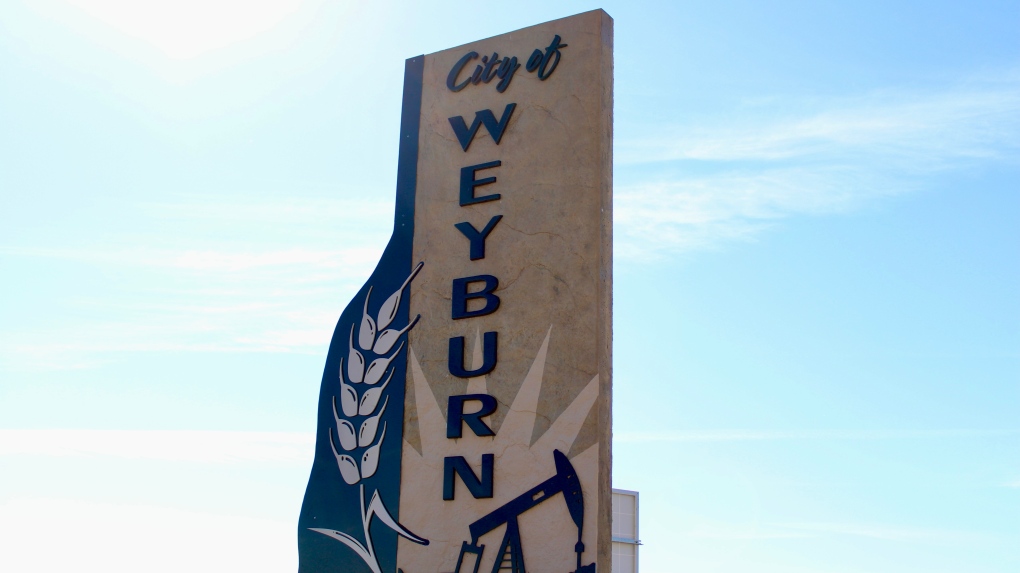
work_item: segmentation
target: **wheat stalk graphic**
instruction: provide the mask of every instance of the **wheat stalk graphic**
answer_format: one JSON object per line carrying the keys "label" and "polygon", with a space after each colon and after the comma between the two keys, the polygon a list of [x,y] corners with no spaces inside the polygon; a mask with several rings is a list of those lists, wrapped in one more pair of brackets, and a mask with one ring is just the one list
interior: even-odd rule
{"label": "wheat stalk graphic", "polygon": [[[397,522],[387,510],[378,490],[372,493],[371,500],[366,503],[365,484],[360,482],[375,475],[379,468],[381,446],[386,436],[386,422],[379,425],[388,403],[388,395],[384,400],[383,395],[393,376],[392,363],[404,347],[404,342],[396,346],[399,339],[417,324],[420,314],[404,328],[388,328],[396,317],[404,291],[425,264],[419,263],[399,288],[387,298],[374,319],[368,311],[372,289],[371,285],[366,295],[360,326],[351,328],[345,373],[344,358],[340,359],[340,381],[339,410],[336,395],[332,400],[336,440],[331,429],[329,433],[330,445],[343,480],[350,485],[358,485],[365,544],[347,533],[330,529],[314,528],[309,529],[338,540],[353,550],[369,567],[373,573],[382,573],[375,552],[370,530],[372,519],[376,517],[399,535],[421,545],[428,545],[429,541],[416,535]],[[376,357],[370,362],[366,361],[365,354]],[[361,424],[356,432],[354,421],[359,419]],[[358,387],[366,387],[359,397]],[[359,331],[355,342],[355,328]]]}

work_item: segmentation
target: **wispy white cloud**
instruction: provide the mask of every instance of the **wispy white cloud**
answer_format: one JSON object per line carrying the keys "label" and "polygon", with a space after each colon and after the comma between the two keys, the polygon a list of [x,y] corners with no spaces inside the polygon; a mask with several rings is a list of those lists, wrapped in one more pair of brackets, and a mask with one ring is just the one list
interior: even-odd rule
{"label": "wispy white cloud", "polygon": [[96,456],[143,460],[155,460],[175,462],[228,463],[246,462],[311,464],[314,448],[314,435],[310,433],[290,432],[266,432],[109,430],[46,429],[42,430],[0,430],[0,456],[27,455],[57,457],[87,457]]}
{"label": "wispy white cloud", "polygon": [[939,528],[877,523],[839,522],[772,522],[747,524],[706,521],[696,521],[682,531],[681,536],[696,539],[734,541],[748,541],[790,539],[809,539],[827,536],[855,537],[894,542],[939,543],[966,544],[986,540],[989,535],[979,532]]}
{"label": "wispy white cloud", "polygon": [[[321,354],[328,346],[338,314],[345,304],[343,296],[351,297],[355,288],[339,286],[328,295],[310,296],[298,289],[293,289],[295,301],[286,296],[281,304],[231,304],[230,297],[214,297],[199,305],[187,302],[181,304],[107,303],[103,301],[79,301],[75,306],[85,309],[98,308],[110,314],[111,318],[93,318],[84,322],[74,321],[56,327],[0,331],[0,366],[9,371],[59,371],[95,368],[117,360],[126,353],[174,352],[207,353],[235,353],[239,352]],[[254,287],[244,298],[271,297],[261,289]]]}
{"label": "wispy white cloud", "polygon": [[128,352],[260,352],[321,353],[328,343],[338,314],[376,266],[392,228],[392,202],[380,201],[289,198],[285,200],[236,200],[181,196],[178,203],[149,203],[137,208],[135,219],[159,230],[144,236],[113,235],[93,238],[93,245],[0,246],[0,256],[13,263],[43,259],[58,268],[68,263],[89,265],[106,275],[115,273],[130,282],[109,282],[109,290],[68,291],[67,299],[50,301],[78,311],[58,325],[27,324],[0,329],[0,367],[9,371],[67,370],[99,367]]}
{"label": "wispy white cloud", "polygon": [[751,526],[738,524],[706,523],[695,524],[683,532],[683,536],[695,539],[714,540],[735,540],[742,541],[780,539],[794,539],[814,537],[813,533],[787,529],[763,526]]}
{"label": "wispy white cloud", "polygon": [[307,229],[310,222],[319,220],[334,223],[342,222],[343,226],[357,228],[360,233],[376,230],[388,232],[394,208],[393,200],[387,196],[382,199],[357,199],[339,198],[335,199],[293,198],[286,200],[253,200],[249,197],[224,198],[218,197],[214,200],[198,196],[181,196],[177,202],[152,202],[142,206],[148,216],[166,219],[208,220],[220,223],[227,221],[240,222],[253,222],[262,225],[299,225]]}
{"label": "wispy white cloud", "polygon": [[1020,72],[1011,70],[997,77],[973,80],[963,85],[920,91],[889,91],[827,102],[800,102],[800,111],[790,113],[791,101],[756,106],[751,112],[736,112],[726,119],[703,124],[656,127],[634,140],[616,142],[616,164],[657,175],[633,175],[618,183],[614,205],[618,255],[630,259],[654,259],[666,254],[705,248],[733,240],[748,239],[786,217],[849,211],[873,199],[920,189],[933,174],[993,162],[1016,162],[1020,154]]}
{"label": "wispy white cloud", "polygon": [[316,269],[333,269],[340,268],[361,270],[366,266],[375,263],[383,250],[378,247],[366,246],[335,250],[316,250],[304,248],[272,249],[254,251],[232,250],[185,250],[138,248],[125,249],[91,248],[60,248],[0,247],[0,254],[21,257],[60,259],[91,264],[165,268],[226,273],[252,269],[307,266]]}
{"label": "wispy white cloud", "polygon": [[171,59],[186,60],[250,39],[273,28],[300,8],[304,0],[282,0],[253,3],[236,0],[176,0],[172,1],[156,0],[142,4],[117,0],[68,0],[69,3],[124,34],[150,44]]}
{"label": "wispy white cloud", "polygon": [[774,119],[749,122],[747,117],[736,117],[737,123],[686,127],[681,131],[674,128],[640,140],[621,143],[617,158],[623,164],[656,162],[687,159],[709,161],[779,160],[846,152],[855,149],[861,153],[895,159],[906,157],[933,165],[952,157],[1003,157],[1020,143],[1020,138],[1015,129],[1020,111],[1020,73],[1010,70],[996,81],[983,81],[923,92],[903,90],[890,90],[827,102],[803,102],[805,110],[797,114],[786,112],[791,102],[775,109],[754,109],[754,116]]}
{"label": "wispy white cloud", "polygon": [[988,535],[976,532],[923,527],[865,523],[811,522],[803,523],[775,523],[769,525],[774,528],[824,535],[831,535],[861,537],[879,540],[899,542],[969,543],[986,539]]}
{"label": "wispy white cloud", "polygon": [[744,524],[701,521],[692,524],[682,532],[682,536],[697,539],[739,541],[772,540],[777,539],[808,539],[829,536],[857,537],[892,542],[943,543],[964,544],[986,540],[989,536],[983,533],[961,530],[876,523],[830,522],[785,522]]}
{"label": "wispy white cloud", "polygon": [[[177,201],[141,204],[138,219],[158,223],[160,244],[137,237],[114,236],[93,245],[0,245],[0,257],[82,263],[102,268],[131,269],[132,288],[103,294],[84,293],[65,303],[74,308],[104,311],[100,319],[41,330],[33,326],[0,332],[0,367],[18,370],[89,368],[116,359],[116,353],[158,351],[235,352],[239,351],[318,352],[326,345],[338,312],[376,265],[393,224],[391,201],[299,198],[264,200],[180,196]],[[882,197],[922,188],[928,174],[979,162],[1016,160],[1020,146],[1020,73],[1010,73],[939,91],[884,93],[802,106],[809,111],[794,113],[760,106],[745,116],[691,126],[673,126],[647,133],[641,140],[618,141],[616,162],[660,174],[664,164],[673,175],[644,175],[618,179],[615,210],[617,253],[621,260],[650,259],[751,238],[789,217],[848,211]],[[217,242],[224,226],[231,226],[230,237],[247,237],[245,244]]]}
{"label": "wispy white cloud", "polygon": [[102,571],[112,573],[157,573],[241,571],[272,572],[294,569],[298,559],[293,522],[240,515],[228,515],[133,503],[103,503],[67,499],[14,499],[0,504],[0,538],[4,539],[4,549],[0,554],[0,570],[26,572],[59,571]]}
{"label": "wispy white cloud", "polygon": [[788,431],[756,430],[701,430],[674,432],[615,432],[613,438],[615,443],[686,442],[726,442],[749,441],[804,440],[888,440],[911,439],[964,438],[988,438],[1020,435],[1020,429],[937,429],[933,430],[810,430]]}
{"label": "wispy white cloud", "polygon": [[627,259],[654,259],[670,252],[681,252],[712,247],[726,241],[748,239],[787,217],[798,215],[817,215],[850,209],[868,199],[914,187],[913,183],[903,182],[894,188],[876,174],[856,170],[842,166],[766,168],[756,173],[745,168],[715,175],[645,183],[625,188],[617,196],[614,203],[614,217],[619,237],[615,253]]}

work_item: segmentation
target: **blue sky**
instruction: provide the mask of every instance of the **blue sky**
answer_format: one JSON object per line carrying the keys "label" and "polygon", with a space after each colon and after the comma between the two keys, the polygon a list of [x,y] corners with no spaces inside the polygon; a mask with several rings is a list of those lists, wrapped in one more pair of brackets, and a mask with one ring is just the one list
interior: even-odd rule
{"label": "blue sky", "polygon": [[0,4],[0,534],[0,570],[277,571],[296,568],[295,523],[310,463],[315,403],[327,342],[340,312],[372,268],[390,232],[403,59],[594,8],[603,7],[616,21],[615,194],[615,486],[642,492],[642,572],[795,573],[1012,572],[1020,569],[1020,15],[1020,2],[845,2],[542,3],[243,1],[14,0]]}

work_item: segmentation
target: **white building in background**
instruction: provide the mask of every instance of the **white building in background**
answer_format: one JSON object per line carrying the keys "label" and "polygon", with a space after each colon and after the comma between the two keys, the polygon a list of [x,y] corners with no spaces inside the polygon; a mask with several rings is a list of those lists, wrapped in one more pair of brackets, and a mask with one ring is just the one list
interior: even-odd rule
{"label": "white building in background", "polygon": [[612,496],[612,573],[638,573],[638,548],[640,544],[638,527],[639,519],[639,492],[613,488]]}

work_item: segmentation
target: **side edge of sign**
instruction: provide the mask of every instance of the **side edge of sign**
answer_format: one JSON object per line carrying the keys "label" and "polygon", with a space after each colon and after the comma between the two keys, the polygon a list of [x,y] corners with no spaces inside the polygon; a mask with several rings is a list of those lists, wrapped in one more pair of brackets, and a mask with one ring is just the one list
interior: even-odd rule
{"label": "side edge of sign", "polygon": [[601,28],[601,94],[603,131],[602,136],[601,215],[600,292],[598,325],[601,331],[599,337],[600,406],[598,423],[602,430],[599,445],[599,506],[598,524],[599,538],[597,560],[597,571],[610,571],[612,566],[612,453],[613,362],[612,358],[613,326],[613,143],[614,67],[614,20],[605,12],[600,10]]}

